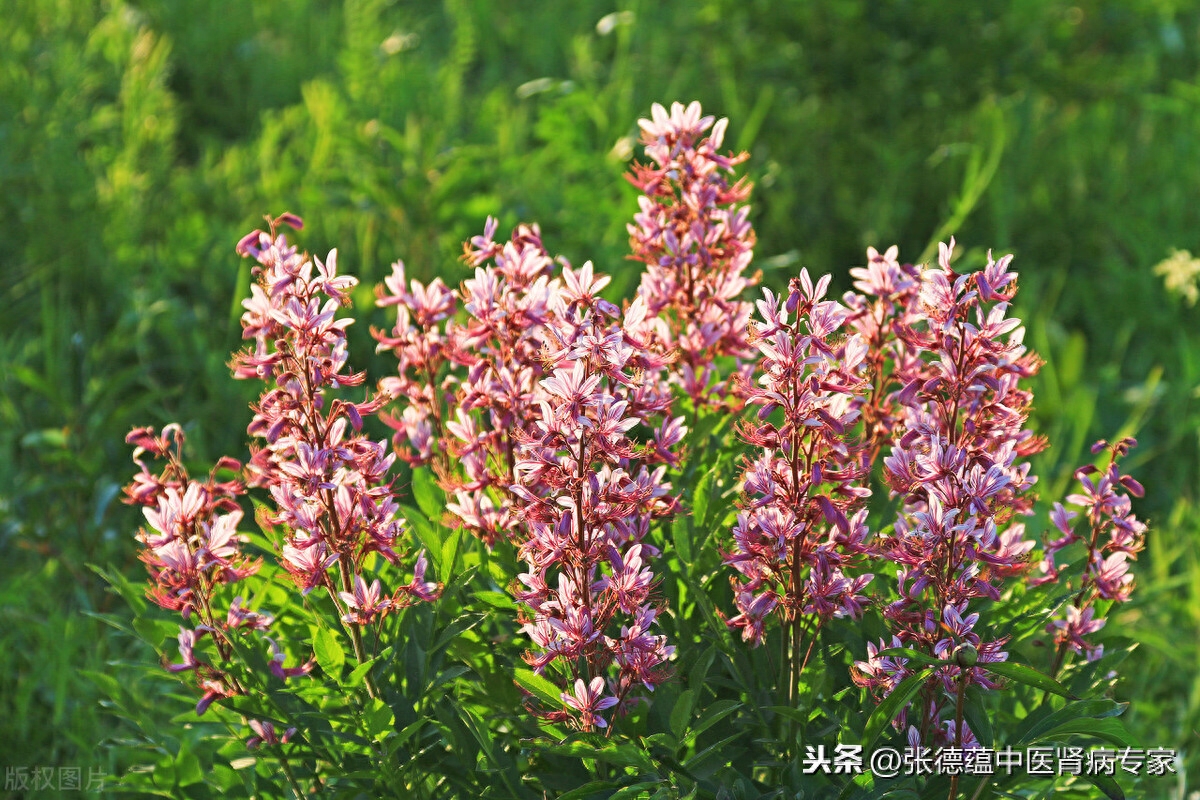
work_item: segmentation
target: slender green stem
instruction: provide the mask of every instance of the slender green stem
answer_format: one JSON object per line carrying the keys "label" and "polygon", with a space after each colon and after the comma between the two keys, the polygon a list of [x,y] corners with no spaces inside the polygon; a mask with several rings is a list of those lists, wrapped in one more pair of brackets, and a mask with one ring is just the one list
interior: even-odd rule
{"label": "slender green stem", "polygon": [[[1089,590],[1090,568],[1096,557],[1100,527],[1098,520],[1092,520],[1092,529],[1086,563],[1079,593],[1074,597],[1073,606],[1082,609],[1085,605],[1085,599]],[[1057,679],[1058,674],[1065,662],[1068,651],[1068,641],[1064,638],[1057,646],[1056,654],[1049,675],[1053,679]],[[1050,693],[1047,689],[1042,695],[1042,704],[1049,699]]]}
{"label": "slender green stem", "polygon": [[[968,673],[965,668],[960,668],[960,674],[958,680],[955,717],[955,748],[961,750],[962,744],[962,729],[964,713],[964,700],[967,683],[966,678]],[[956,771],[951,777],[948,800],[957,800],[958,794],[959,775]]]}
{"label": "slender green stem", "polygon": [[[793,709],[797,708],[799,700],[798,684],[800,667],[799,662],[803,632],[801,626],[801,620],[798,608],[793,611],[793,618],[791,624],[791,650],[789,657],[788,706]],[[789,762],[795,745],[795,717],[788,716],[788,728],[787,751],[789,755]]]}
{"label": "slender green stem", "polygon": [[822,627],[825,620],[821,617],[817,622],[813,630],[803,659],[800,664],[797,674],[797,682],[802,675],[806,666],[810,659],[816,643],[818,635]]}
{"label": "slender green stem", "polygon": [[[786,686],[790,678],[790,650],[791,640],[790,621],[781,613],[780,638],[780,659],[778,680],[780,686]],[[791,694],[789,690],[787,697],[790,704],[791,699]]]}
{"label": "slender green stem", "polygon": [[285,755],[280,754],[280,763],[283,771],[288,782],[296,796],[296,800],[303,800],[304,793]]}
{"label": "slender green stem", "polygon": [[[348,630],[357,661],[360,665],[368,661],[359,626],[353,623],[346,623],[345,626]],[[339,559],[338,563],[341,580],[344,591],[350,593],[354,592],[353,581],[349,568],[343,559]],[[379,693],[369,672],[364,677],[364,682],[368,695],[373,699],[379,699]]]}

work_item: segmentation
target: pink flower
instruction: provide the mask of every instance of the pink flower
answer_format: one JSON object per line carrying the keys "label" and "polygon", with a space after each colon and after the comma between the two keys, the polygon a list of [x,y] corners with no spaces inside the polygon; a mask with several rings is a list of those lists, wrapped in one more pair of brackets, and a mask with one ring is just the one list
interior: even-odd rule
{"label": "pink flower", "polygon": [[243,598],[239,596],[234,599],[228,611],[226,625],[227,629],[244,628],[259,630],[267,630],[274,621],[273,616],[252,611],[243,607]]}
{"label": "pink flower", "polygon": [[327,569],[339,559],[339,553],[330,553],[324,541],[317,539],[311,539],[300,542],[300,546],[285,543],[282,549],[282,565],[291,575],[304,594],[325,583]]}
{"label": "pink flower", "polygon": [[1095,618],[1095,609],[1091,606],[1081,608],[1068,605],[1065,618],[1053,621],[1047,627],[1048,632],[1054,633],[1056,644],[1070,648],[1073,652],[1085,654],[1088,661],[1096,660],[1103,652],[1103,646],[1086,641],[1086,637],[1104,627],[1106,620]]}
{"label": "pink flower", "polygon": [[435,582],[425,581],[425,575],[428,565],[424,551],[420,551],[414,565],[414,575],[410,583],[400,589],[400,593],[412,598],[428,602],[437,599],[441,591],[441,585]]}
{"label": "pink flower", "polygon": [[847,292],[842,300],[849,312],[846,325],[857,333],[866,347],[869,374],[875,377],[870,393],[863,398],[862,411],[869,447],[866,461],[873,463],[878,453],[901,423],[902,409],[898,404],[902,391],[919,380],[924,381],[926,366],[920,354],[926,338],[916,330],[922,318],[918,302],[921,283],[921,268],[898,263],[898,248],[894,246],[881,254],[872,247],[867,250],[867,267],[850,269],[857,292]]}
{"label": "pink flower", "polygon": [[200,688],[205,692],[196,706],[196,715],[203,715],[215,701],[222,698],[234,696],[236,693],[235,689],[222,679],[218,678],[211,679],[203,678],[199,681]]}
{"label": "pink flower", "polygon": [[[558,470],[543,459],[549,456],[524,447],[529,438],[561,433],[566,414],[581,414],[601,379],[623,383],[621,405],[613,402],[585,415],[600,441],[616,448],[629,428],[670,408],[671,395],[659,377],[670,359],[657,320],[647,319],[645,302],[634,301],[620,323],[584,324],[593,315],[602,320],[618,320],[622,311],[599,295],[609,281],[589,264],[577,269],[547,254],[536,226],[518,226],[508,242],[496,242],[496,220],[488,219],[484,232],[465,245],[464,259],[476,272],[455,291],[437,289],[437,301],[421,300],[433,290],[414,285],[405,291],[402,265],[379,291],[380,304],[398,306],[398,322],[392,337],[375,332],[381,346],[393,349],[399,359],[400,375],[384,382],[390,395],[409,400],[402,413],[385,419],[396,429],[395,451],[415,464],[430,464],[448,495],[447,511],[490,546],[517,533],[516,504],[527,480],[538,488]],[[645,454],[651,462],[673,463],[675,446],[682,438],[682,429],[664,419],[654,447]],[[592,373],[558,369],[563,360],[596,364]],[[460,323],[447,316],[452,306],[463,308],[465,320]],[[568,406],[559,413],[543,413],[544,402]],[[640,370],[638,383],[625,374]]]}
{"label": "pink flower", "polygon": [[195,670],[199,665],[195,658],[194,649],[197,637],[197,632],[191,629],[181,628],[178,636],[179,650],[183,663],[168,665],[167,669],[171,672],[175,672]]}
{"label": "pink flower", "polygon": [[298,730],[294,727],[289,727],[280,735],[273,724],[267,721],[251,720],[248,724],[255,734],[247,740],[246,745],[248,749],[253,750],[261,746],[274,746],[288,743]]}
{"label": "pink flower", "polygon": [[[546,324],[553,317],[564,290],[562,281],[549,279],[554,262],[545,252],[537,226],[519,226],[508,243],[495,243],[496,221],[489,218],[483,235],[474,237],[465,248],[464,260],[476,268],[474,277],[453,292],[437,281],[424,288],[414,281],[410,292],[404,289],[403,265],[399,263],[378,293],[380,304],[398,306],[397,325],[391,337],[375,331],[381,349],[391,349],[399,360],[399,375],[384,382],[390,395],[409,402],[401,415],[383,418],[398,432],[393,441],[396,452],[414,464],[432,464],[452,500],[446,509],[489,545],[512,534],[514,521],[509,487],[513,484],[518,434],[530,427],[539,380],[546,377],[541,354],[549,346],[562,346],[548,339]],[[576,273],[564,266],[564,277],[570,280],[579,300],[591,301],[606,280],[594,278],[590,266]],[[468,315],[465,324],[456,323],[450,316],[460,306]]]}
{"label": "pink flower", "polygon": [[626,614],[634,614],[642,607],[649,595],[652,584],[653,574],[648,567],[643,565],[641,554],[643,545],[639,543],[632,546],[623,558],[615,547],[610,549],[609,560],[613,575],[602,577],[596,586],[599,591],[610,590],[619,609]]}
{"label": "pink flower", "polygon": [[1089,566],[1097,594],[1102,598],[1107,600],[1126,601],[1133,588],[1133,576],[1128,573],[1129,567],[1127,560],[1128,556],[1125,552],[1116,552],[1102,559],[1097,555]]}
{"label": "pink flower", "polygon": [[286,656],[275,640],[268,639],[272,657],[268,663],[269,671],[276,677],[282,680],[308,674],[316,664],[315,659],[312,659],[298,667],[287,668],[283,666]]}
{"label": "pink flower", "polygon": [[364,625],[369,624],[377,618],[385,615],[392,608],[392,600],[381,597],[381,588],[380,583],[377,579],[368,586],[360,574],[354,577],[354,593],[342,591],[339,595],[349,610],[342,618],[344,623]]}
{"label": "pink flower", "polygon": [[735,595],[735,603],[740,613],[726,620],[726,624],[735,629],[740,629],[742,640],[757,645],[762,644],[764,636],[764,625],[770,614],[777,608],[778,603],[773,593],[767,592],[756,593],[742,590]]}
{"label": "pink flower", "polygon": [[597,676],[587,685],[581,678],[575,681],[573,693],[563,692],[561,696],[565,705],[576,710],[580,714],[579,725],[585,731],[607,727],[608,722],[598,713],[618,704],[619,698],[612,696],[603,696],[605,685],[603,677]]}

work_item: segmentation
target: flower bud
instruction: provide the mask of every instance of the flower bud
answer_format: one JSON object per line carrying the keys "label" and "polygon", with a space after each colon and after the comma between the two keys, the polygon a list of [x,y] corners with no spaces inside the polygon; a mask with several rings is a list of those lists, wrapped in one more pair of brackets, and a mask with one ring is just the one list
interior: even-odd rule
{"label": "flower bud", "polygon": [[972,667],[977,663],[978,657],[978,652],[976,648],[968,644],[965,644],[957,646],[953,652],[954,661],[961,667]]}

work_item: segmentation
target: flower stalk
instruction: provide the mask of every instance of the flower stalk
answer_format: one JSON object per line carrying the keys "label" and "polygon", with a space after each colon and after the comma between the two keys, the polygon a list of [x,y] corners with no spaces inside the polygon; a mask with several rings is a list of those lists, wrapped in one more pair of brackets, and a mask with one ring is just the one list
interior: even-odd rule
{"label": "flower stalk", "polygon": [[669,111],[655,103],[650,119],[639,120],[641,139],[649,164],[635,164],[627,178],[640,191],[639,212],[628,227],[633,258],[646,264],[637,294],[647,305],[647,316],[664,320],[669,344],[678,351],[679,361],[670,378],[697,407],[729,400],[736,385],[721,374],[720,359],[731,357],[741,364],[755,355],[747,338],[753,306],[740,298],[745,289],[758,282],[758,276],[744,275],[753,257],[755,234],[748,220],[750,185],[744,178],[731,185],[729,176],[749,155],[720,153],[728,120],[703,115],[699,102],[686,106],[675,102]]}
{"label": "flower stalk", "polygon": [[[300,230],[302,221],[289,213],[268,221],[269,231],[254,231],[240,241],[237,252],[258,262],[251,272],[257,278],[242,318],[243,337],[254,341],[254,348],[237,353],[232,363],[235,377],[261,379],[270,385],[256,404],[248,432],[265,443],[254,451],[248,468],[252,484],[269,489],[276,511],[263,515],[265,524],[283,529],[279,551],[283,565],[304,593],[323,585],[340,611],[339,596],[353,612],[340,617],[359,664],[367,660],[359,625],[413,602],[435,600],[441,587],[424,579],[424,554],[418,556],[413,579],[386,599],[366,597],[364,574],[373,555],[392,565],[400,565],[404,520],[400,519],[388,472],[395,459],[383,442],[373,442],[362,433],[364,415],[375,414],[389,397],[383,391],[356,403],[334,396],[336,390],[363,385],[365,374],[348,372],[345,330],[354,320],[337,316],[338,309],[349,304],[348,292],[358,281],[338,274],[336,249],[323,261],[299,253],[278,230],[282,224]],[[365,683],[369,696],[378,698],[378,690],[368,675]],[[328,573],[337,564],[339,592]]]}
{"label": "flower stalk", "polygon": [[872,577],[869,573],[850,577],[844,571],[870,553],[864,503],[871,491],[861,485],[864,474],[861,445],[851,434],[859,415],[857,404],[867,384],[862,369],[866,350],[861,338],[842,342],[838,337],[847,309],[824,298],[830,277],[824,277],[814,286],[806,270],[791,282],[787,297],[778,298],[766,289],[750,337],[761,356],[756,368],[757,384],[738,389],[758,411],[753,422],[739,427],[740,439],[761,450],[758,457],[748,463],[742,478],[743,493],[731,550],[722,554],[724,563],[735,571],[731,578],[738,613],[725,623],[755,645],[763,641],[765,624],[772,615],[779,615],[784,642],[782,671],[788,705],[796,705],[800,679],[824,623],[833,617],[858,617],[866,598],[860,593]]}
{"label": "flower stalk", "polygon": [[[899,565],[900,598],[884,610],[894,633],[891,643],[868,646],[868,661],[856,664],[854,680],[884,697],[911,671],[905,659],[879,658],[878,652],[889,647],[912,647],[937,659],[947,659],[958,647],[971,647],[982,664],[1007,659],[1004,638],[985,642],[974,629],[981,616],[969,608],[976,598],[999,599],[1002,580],[1024,574],[1033,542],[1024,538],[1024,525],[1015,519],[1032,512],[1034,478],[1025,459],[1045,447],[1045,441],[1024,428],[1033,397],[1019,383],[1036,373],[1041,362],[1024,348],[1021,321],[1005,316],[1016,289],[1016,274],[1007,270],[1012,256],[991,260],[979,273],[959,274],[951,265],[954,243],[940,245],[938,268],[920,270],[919,314],[897,311],[890,319],[898,349],[892,356],[910,379],[889,401],[896,406],[877,418],[903,431],[884,460],[884,474],[893,495],[903,500],[893,533],[882,543],[885,556]],[[998,686],[980,667],[947,666],[937,671],[919,695],[919,720],[910,725],[907,709],[894,720],[926,745],[970,737],[960,720],[941,720],[943,710],[959,688],[973,683],[992,690]],[[902,293],[894,257],[877,260],[862,278],[878,299]],[[917,347],[918,359],[913,361],[909,349]]]}
{"label": "flower stalk", "polygon": [[1079,589],[1062,617],[1051,622],[1045,630],[1054,635],[1055,653],[1050,676],[1057,676],[1069,654],[1083,654],[1089,663],[1103,656],[1103,645],[1093,643],[1087,638],[1104,627],[1106,620],[1097,615],[1099,600],[1114,604],[1127,601],[1135,586],[1129,563],[1144,548],[1147,526],[1133,514],[1130,496],[1142,497],[1145,489],[1135,479],[1120,472],[1119,461],[1137,444],[1135,439],[1127,437],[1113,443],[1101,440],[1092,445],[1092,455],[1108,452],[1110,462],[1105,470],[1089,463],[1075,471],[1081,491],[1067,496],[1067,503],[1085,511],[1089,532],[1085,538],[1076,533],[1074,521],[1079,514],[1056,502],[1049,518],[1060,537],[1046,543],[1040,565],[1041,574],[1030,582],[1039,585],[1060,580],[1062,576],[1054,558],[1058,552],[1072,545],[1085,542],[1087,550]]}
{"label": "flower stalk", "polygon": [[558,721],[570,719],[584,731],[610,726],[602,711],[627,712],[638,699],[637,686],[650,691],[665,679],[674,648],[652,630],[660,611],[653,598],[655,577],[647,562],[659,552],[645,540],[653,520],[673,513],[676,506],[662,466],[650,469],[685,434],[678,418],[664,424],[654,442],[640,446],[628,436],[634,426],[650,423],[669,409],[665,396],[645,392],[666,362],[664,356],[647,348],[643,337],[644,303],[639,299],[623,313],[596,296],[608,279],[594,276],[590,263],[576,272],[564,267],[562,290],[556,294],[549,328],[553,345],[544,352],[546,378],[539,382],[540,398],[532,432],[519,434],[513,493],[523,525],[518,554],[528,567],[514,585],[514,594],[527,611],[523,629],[536,646],[525,657],[536,673],[565,674],[562,710],[540,710],[541,716]]}

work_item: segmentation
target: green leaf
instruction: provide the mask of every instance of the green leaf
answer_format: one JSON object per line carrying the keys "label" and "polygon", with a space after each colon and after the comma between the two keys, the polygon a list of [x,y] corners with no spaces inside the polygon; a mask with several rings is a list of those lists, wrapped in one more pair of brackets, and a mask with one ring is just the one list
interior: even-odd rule
{"label": "green leaf", "polygon": [[440,534],[440,526],[432,523],[420,509],[412,506],[401,505],[401,510],[408,524],[409,528],[432,558],[439,558],[441,551],[443,540]]}
{"label": "green leaf", "polygon": [[769,711],[780,716],[793,720],[801,724],[806,724],[809,720],[809,712],[804,710],[787,706],[772,705],[762,707],[764,711]]}
{"label": "green leaf", "polygon": [[964,716],[969,727],[981,744],[985,747],[992,747],[994,736],[989,715],[983,704],[983,695],[978,686],[972,685],[967,688],[964,703]]}
{"label": "green leaf", "polygon": [[1098,774],[1086,774],[1080,776],[1098,788],[1111,800],[1125,800],[1126,796],[1124,792],[1114,779],[1110,776]]}
{"label": "green leaf", "polygon": [[671,526],[675,550],[681,562],[686,566],[690,566],[693,562],[692,543],[692,530],[683,517],[676,517],[673,521]]}
{"label": "green leaf", "polygon": [[169,756],[165,756],[157,762],[152,773],[156,784],[172,786],[176,786],[175,764],[174,760]]}
{"label": "green leaf", "polygon": [[390,656],[392,648],[388,647],[378,655],[363,662],[355,666],[343,684],[348,687],[354,688],[360,685],[367,674],[376,664]]}
{"label": "green leaf", "polygon": [[[1070,683],[1069,690],[1077,694],[1086,694],[1107,682],[1103,678],[1129,657],[1138,644],[1134,643],[1127,646],[1121,646],[1114,643],[1113,638],[1120,642],[1125,637],[1111,637],[1105,641],[1105,654],[1095,661],[1084,663],[1078,666]],[[1148,632],[1140,631],[1139,636],[1145,636]]]}
{"label": "green leaf", "polygon": [[579,758],[591,758],[625,767],[632,767],[639,770],[642,775],[654,774],[656,770],[654,763],[650,757],[633,743],[609,743],[598,746],[588,741],[573,741],[562,744],[547,746],[545,752]]}
{"label": "green leaf", "polygon": [[243,310],[242,301],[248,297],[247,286],[250,282],[250,263],[245,259],[239,259],[239,266],[232,296],[229,325],[234,328],[239,327]]}
{"label": "green leaf", "polygon": [[705,748],[689,758],[684,763],[685,768],[694,772],[698,772],[704,763],[712,757],[724,753],[727,757],[725,764],[732,760],[732,754],[725,748],[732,742],[742,737],[743,733],[739,732],[724,738]]}
{"label": "green leaf", "polygon": [[622,766],[630,766],[641,771],[641,775],[653,775],[655,771],[653,760],[636,745],[625,742],[625,744],[613,744],[598,748],[595,752],[595,757],[605,762]]}
{"label": "green leaf", "polygon": [[148,617],[136,617],[133,622],[133,626],[141,638],[157,650],[166,642],[176,639],[180,632],[180,625],[165,620]]}
{"label": "green leaf", "polygon": [[838,796],[838,800],[846,800],[853,795],[856,789],[861,790],[868,790],[874,788],[874,777],[869,771],[865,771],[855,776],[854,779],[846,784]]}
{"label": "green leaf", "polygon": [[528,669],[518,668],[514,670],[514,680],[520,687],[551,707],[562,707],[561,690],[550,681]]}
{"label": "green leaf", "polygon": [[1137,743],[1119,720],[1113,717],[1101,719],[1075,718],[1062,723],[1036,737],[1033,741],[1062,740],[1068,736],[1089,736],[1103,740],[1122,748],[1138,748]]}
{"label": "green leaf", "polygon": [[428,688],[428,692],[433,692],[443,685],[451,682],[462,676],[471,672],[470,668],[464,665],[457,665],[444,668],[438,671],[435,675],[433,680]]}
{"label": "green leaf", "polygon": [[447,584],[452,578],[455,564],[463,535],[462,529],[451,529],[443,542],[440,554],[441,581]]}
{"label": "green leaf", "polygon": [[596,780],[587,783],[558,796],[558,800],[582,800],[613,789],[617,786],[613,782],[604,780]]}
{"label": "green leaf", "polygon": [[695,696],[694,690],[688,689],[680,693],[670,714],[670,729],[677,738],[682,738],[691,720]]}
{"label": "green leaf", "polygon": [[425,719],[419,719],[402,729],[393,740],[389,740],[389,746],[393,752],[401,745],[409,739],[429,722]]}
{"label": "green leaf", "polygon": [[688,678],[688,684],[693,689],[698,690],[704,687],[708,674],[708,672],[715,658],[717,651],[715,646],[710,645],[699,658],[694,661]]}
{"label": "green leaf", "polygon": [[98,565],[88,564],[89,568],[103,579],[109,586],[121,596],[132,609],[136,615],[144,614],[147,608],[147,601],[145,597],[145,591],[142,585],[135,586],[127,577],[118,570],[114,569],[107,571]]}
{"label": "green leaf", "polygon": [[387,734],[393,730],[394,722],[394,715],[392,710],[382,699],[374,699],[369,707],[363,712],[363,720],[368,736],[375,740],[382,740]]}
{"label": "green leaf", "polygon": [[495,766],[496,760],[494,752],[494,744],[487,732],[481,729],[478,720],[468,707],[455,703],[455,709],[461,722],[471,735],[488,761]]}
{"label": "green leaf", "polygon": [[21,438],[20,443],[23,447],[29,448],[40,447],[65,448],[67,444],[67,432],[60,428],[50,428],[30,432]]}
{"label": "green leaf", "polygon": [[194,753],[187,749],[182,749],[178,755],[175,764],[176,779],[179,786],[186,786],[202,782],[204,777],[199,758]]}
{"label": "green leaf", "polygon": [[616,792],[609,796],[609,800],[620,800],[624,798],[633,798],[641,796],[643,793],[661,785],[662,781],[649,781],[630,785],[622,788]]}
{"label": "green leaf", "polygon": [[[455,596],[461,588],[470,584],[474,576],[479,570],[478,564],[462,569],[455,574],[452,569],[450,579],[446,581],[444,586],[443,595],[448,596]],[[460,540],[460,546],[465,537],[460,530],[456,534]]]}
{"label": "green leaf", "polygon": [[1128,705],[1108,699],[1075,701],[1041,719],[1034,721],[1020,737],[1018,743],[1034,741],[1058,726],[1069,721],[1086,718],[1099,719],[1121,715]]}
{"label": "green leaf", "polygon": [[115,677],[99,670],[80,670],[79,674],[88,679],[99,686],[104,696],[110,700],[117,697],[122,694],[122,683]]}
{"label": "green leaf", "polygon": [[1080,699],[1073,695],[1064,687],[1053,679],[1026,665],[1013,662],[1002,661],[998,662],[978,663],[976,666],[1016,682],[1059,695],[1074,700]]}
{"label": "green leaf", "polygon": [[915,696],[935,671],[931,668],[927,668],[904,679],[874,710],[866,723],[862,739],[863,752],[871,752],[875,742],[884,729]]}
{"label": "green leaf", "polygon": [[84,615],[98,620],[131,637],[137,637],[137,634],[129,626],[126,618],[115,614],[106,614],[89,611],[82,611]]}
{"label": "green leaf", "polygon": [[342,668],[345,662],[344,650],[333,633],[328,629],[322,628],[316,630],[313,636],[313,647],[318,663],[326,674],[335,680],[340,680]]}
{"label": "green leaf", "polygon": [[709,508],[713,485],[715,478],[716,466],[704,473],[696,483],[693,495],[693,515],[697,528],[703,528],[707,525]]}
{"label": "green leaf", "polygon": [[689,739],[695,738],[741,707],[742,703],[729,699],[717,701],[703,710],[697,723],[693,725],[688,735]]}
{"label": "green leaf", "polygon": [[419,468],[412,471],[412,490],[415,501],[428,520],[437,523],[443,516],[445,505],[445,496],[429,469]]}
{"label": "green leaf", "polygon": [[436,653],[467,631],[472,629],[484,621],[485,615],[477,613],[468,613],[460,616],[448,624],[443,630],[429,652]]}
{"label": "green leaf", "polygon": [[727,653],[733,651],[733,640],[727,626],[718,617],[712,601],[705,589],[692,573],[685,573],[684,579],[691,590],[697,606],[707,623],[712,635],[709,640],[714,639],[719,643],[725,645],[721,650]]}
{"label": "green leaf", "polygon": [[889,648],[878,652],[878,657],[901,657],[934,667],[953,666],[957,663],[950,660],[938,660],[928,655],[915,650],[904,648]]}
{"label": "green leaf", "polygon": [[491,590],[481,590],[474,593],[474,597],[481,602],[495,609],[503,611],[514,611],[517,607],[509,593]]}
{"label": "green leaf", "polygon": [[666,751],[673,754],[678,748],[679,744],[679,739],[671,734],[663,732],[648,735],[642,739],[642,744],[649,747],[651,750]]}

